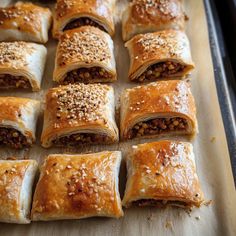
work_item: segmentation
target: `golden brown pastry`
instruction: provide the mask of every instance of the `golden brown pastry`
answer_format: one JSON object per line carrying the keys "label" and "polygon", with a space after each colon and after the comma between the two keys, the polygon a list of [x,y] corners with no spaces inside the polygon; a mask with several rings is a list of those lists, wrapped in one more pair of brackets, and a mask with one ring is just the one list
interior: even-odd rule
{"label": "golden brown pastry", "polygon": [[32,220],[37,221],[59,220],[66,219],[78,219],[96,216],[114,217],[117,218],[123,216],[118,184],[119,180],[119,171],[121,159],[121,152],[117,151],[103,151],[105,152],[78,155],[54,154],[47,157],[42,167],[40,178],[35,190],[31,215],[32,215]]}
{"label": "golden brown pastry", "polygon": [[26,224],[31,222],[29,216],[31,207],[32,193],[32,189],[34,181],[35,176],[37,172],[38,166],[36,160],[0,160],[0,218],[0,222],[11,223]]}
{"label": "golden brown pastry", "polygon": [[52,17],[50,10],[48,8],[44,8],[30,3],[17,2],[15,5],[4,8],[0,8],[0,41],[28,41],[40,43],[46,43],[48,40],[48,31],[51,25]]}
{"label": "golden brown pastry", "polygon": [[50,89],[46,96],[46,106],[44,116],[44,124],[41,139],[43,147],[49,147],[53,145],[60,146],[76,146],[87,143],[90,144],[104,144],[113,143],[118,141],[118,129],[116,125],[114,115],[115,111],[114,98],[114,93],[113,88],[107,85],[95,84],[79,84],[75,85],[69,85],[56,88]]}
{"label": "golden brown pastry", "polygon": [[150,205],[155,206],[164,206],[171,205],[186,208],[190,208],[194,206],[199,207],[203,201],[203,195],[196,172],[196,168],[192,144],[190,143],[164,140],[157,142],[141,144],[137,146],[133,146],[132,150],[127,157],[127,162],[128,178],[124,197],[122,202],[125,207],[129,207],[131,205],[142,206],[146,206]]}
{"label": "golden brown pastry", "polygon": [[106,33],[97,28],[89,26],[84,26],[77,29],[66,31],[61,37],[57,49],[54,74],[53,79],[57,82],[63,84],[75,83],[82,82],[86,83],[103,82],[111,82],[116,80],[116,69],[115,60],[113,52],[113,42],[110,36]]}
{"label": "golden brown pastry", "polygon": [[58,38],[64,31],[77,28],[86,25],[94,26],[108,33],[113,36],[115,31],[113,19],[114,12],[115,0],[86,0],[88,1],[80,0],[57,0],[56,9],[54,16],[53,33],[54,38]]}
{"label": "golden brown pastry", "polygon": [[37,118],[38,118],[40,107],[40,102],[35,100],[25,98],[13,97],[0,97],[0,145],[5,145],[14,148],[18,149],[23,148],[30,147],[35,140],[36,139],[35,135]]}
{"label": "golden brown pastry", "polygon": [[47,53],[47,49],[43,46],[35,43],[23,42],[1,42],[0,45],[0,89],[7,89],[16,88],[31,89],[34,91],[40,91],[41,83],[44,71]]}
{"label": "golden brown pastry", "polygon": [[122,32],[123,40],[127,41],[137,34],[154,32],[162,30],[169,29],[184,30],[185,26],[185,16],[182,4],[182,0],[134,0],[128,4],[126,9],[123,14],[122,27]]}
{"label": "golden brown pastry", "polygon": [[172,30],[167,30],[158,32],[138,35],[133,38],[125,44],[129,51],[130,59],[129,80],[137,82],[141,82],[157,80],[165,78],[182,78],[189,74],[190,71],[194,68],[194,64],[192,60],[188,38],[184,32]]}
{"label": "golden brown pastry", "polygon": [[189,85],[187,82],[175,80],[155,82],[149,84],[125,90],[121,97],[121,118],[120,122],[121,132],[121,137],[124,139],[132,139],[138,137],[143,137],[147,138],[166,135],[183,134],[194,135],[198,130],[196,115],[196,109],[194,99],[191,93]]}

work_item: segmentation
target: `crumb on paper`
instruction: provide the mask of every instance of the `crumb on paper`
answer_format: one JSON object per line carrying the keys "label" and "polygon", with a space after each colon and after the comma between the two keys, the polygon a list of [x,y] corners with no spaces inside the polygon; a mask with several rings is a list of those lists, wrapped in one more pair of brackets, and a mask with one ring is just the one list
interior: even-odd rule
{"label": "crumb on paper", "polygon": [[195,218],[196,220],[200,220],[200,216],[196,216]]}
{"label": "crumb on paper", "polygon": [[168,220],[167,219],[165,226],[167,228],[173,230],[173,225],[172,221]]}
{"label": "crumb on paper", "polygon": [[215,143],[216,138],[217,137],[213,136],[210,141],[213,143],[214,141]]}
{"label": "crumb on paper", "polygon": [[205,200],[203,204],[206,206],[208,206],[212,204],[212,200],[207,200],[206,202]]}
{"label": "crumb on paper", "polygon": [[152,221],[153,219],[153,215],[151,213],[147,218],[148,221]]}
{"label": "crumb on paper", "polygon": [[190,207],[189,209],[185,209],[185,211],[189,216],[190,218],[191,216],[192,209]]}

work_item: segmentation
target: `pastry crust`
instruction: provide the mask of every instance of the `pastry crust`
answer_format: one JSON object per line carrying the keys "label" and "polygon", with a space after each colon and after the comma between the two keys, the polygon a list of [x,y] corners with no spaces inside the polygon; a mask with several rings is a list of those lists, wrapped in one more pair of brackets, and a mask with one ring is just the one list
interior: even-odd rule
{"label": "pastry crust", "polygon": [[51,25],[52,19],[52,15],[49,9],[38,6],[34,4],[30,3],[17,2],[15,5],[4,8],[0,8],[0,41],[27,41],[39,43],[46,43],[48,40],[48,31]]}
{"label": "pastry crust", "polygon": [[[1,137],[0,144],[4,144],[14,148],[21,148],[31,146],[33,142],[35,142],[36,136],[35,138],[36,124],[40,109],[40,102],[35,100],[25,98],[13,97],[0,97],[0,123]],[[4,135],[2,129],[6,129],[6,140],[4,139]],[[13,134],[17,131],[17,135]],[[9,129],[14,131],[10,132]]]}
{"label": "pastry crust", "polygon": [[[55,38],[59,38],[63,31],[67,25],[75,20],[79,19],[84,18],[91,20],[100,28],[102,28],[112,36],[113,36],[115,31],[113,18],[114,12],[115,0],[89,0],[85,1],[81,0],[57,0],[56,9],[54,16],[53,35]],[[88,24],[83,24],[86,25]]]}
{"label": "pastry crust", "polygon": [[[80,82],[111,82],[116,80],[116,67],[114,55],[113,50],[114,49],[113,42],[110,36],[106,33],[97,28],[89,26],[84,26],[77,29],[66,31],[61,37],[57,49],[54,74],[53,79],[54,81],[66,84]],[[93,72],[91,71],[94,67],[97,71],[93,77]],[[73,72],[78,71],[76,70],[80,69],[80,73],[74,74]],[[108,74],[109,76],[105,75]]]}
{"label": "pastry crust", "polygon": [[101,143],[99,144],[113,143],[118,141],[118,129],[116,125],[114,115],[115,111],[114,96],[114,91],[111,86],[98,84],[78,84],[74,85],[61,86],[57,88],[50,89],[46,96],[46,106],[44,116],[44,125],[41,139],[43,147],[49,147],[54,144],[58,146],[77,146],[85,143],[96,144]]}
{"label": "pastry crust", "polygon": [[121,159],[121,152],[117,151],[104,151],[104,152],[88,154],[76,155],[54,154],[47,157],[42,167],[40,178],[35,191],[31,215],[33,221],[43,221],[69,219],[78,219],[97,216],[113,217],[118,218],[124,215],[123,214],[118,185],[119,178],[118,178]]}
{"label": "pastry crust", "polygon": [[[172,62],[176,68],[170,68],[166,71],[162,70],[156,70],[160,74],[154,74],[155,70],[152,71],[155,76],[150,79],[155,80],[165,78],[182,78],[189,74],[190,70],[194,69],[194,64],[192,60],[190,48],[189,41],[185,33],[180,31],[170,30],[167,30],[158,32],[138,35],[133,38],[124,45],[128,48],[130,57],[131,63],[130,61],[129,78],[132,81],[137,81],[141,82],[146,80],[150,80],[146,75],[146,79],[139,77],[153,65],[160,63]],[[175,64],[180,65],[179,70]]]}
{"label": "pastry crust", "polygon": [[32,189],[34,181],[35,176],[37,172],[38,166],[36,160],[18,160],[14,161],[4,160],[0,160],[0,205],[1,203],[0,212],[0,222],[10,223],[25,224],[30,223],[30,219],[29,217],[31,205],[32,193]]}
{"label": "pastry crust", "polygon": [[[166,81],[154,82],[149,84],[125,90],[121,97],[121,121],[120,119],[121,135],[121,139],[130,139],[138,137],[143,137],[147,138],[166,135],[181,134],[185,134],[194,135],[198,130],[195,102],[190,90],[190,86],[186,81],[173,80]],[[178,121],[179,127],[177,126],[175,121]],[[153,121],[157,119],[161,121]],[[183,123],[184,127],[180,124]]]}
{"label": "pastry crust", "polygon": [[17,88],[30,88],[34,91],[40,91],[41,83],[44,71],[47,53],[47,49],[42,45],[37,44],[33,43],[23,42],[1,42],[0,45],[0,89]]}
{"label": "pastry crust", "polygon": [[190,143],[165,140],[157,142],[141,144],[137,146],[133,146],[132,150],[127,157],[127,162],[128,178],[124,197],[122,202],[125,207],[129,207],[131,204],[141,206],[152,205],[159,206],[172,205],[186,208],[190,208],[194,206],[200,207],[204,199],[196,172],[195,162],[192,144]]}
{"label": "pastry crust", "polygon": [[126,9],[123,14],[122,23],[122,32],[123,40],[126,41],[130,39],[134,36],[141,33],[147,33],[154,32],[167,29],[184,30],[185,26],[185,16],[183,8],[182,0],[134,0],[128,4]]}

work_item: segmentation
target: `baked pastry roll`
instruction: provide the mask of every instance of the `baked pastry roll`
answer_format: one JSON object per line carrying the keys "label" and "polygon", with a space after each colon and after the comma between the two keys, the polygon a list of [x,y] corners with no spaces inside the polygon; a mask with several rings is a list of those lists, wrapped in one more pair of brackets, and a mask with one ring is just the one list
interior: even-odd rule
{"label": "baked pastry roll", "polygon": [[135,87],[135,88],[125,90],[121,97],[121,137],[124,139],[132,139],[138,137],[143,137],[147,138],[166,135],[183,134],[194,135],[198,130],[196,115],[196,109],[194,99],[191,93],[189,85],[187,82],[175,80],[154,82],[147,85]]}
{"label": "baked pastry roll", "polygon": [[26,224],[31,222],[29,216],[31,207],[32,191],[35,176],[37,172],[38,166],[36,160],[17,160],[13,161],[5,160],[0,160],[0,213],[0,222]]}
{"label": "baked pastry roll", "polygon": [[35,140],[36,139],[35,135],[37,118],[38,118],[40,107],[40,102],[35,100],[25,98],[13,97],[0,97],[0,145],[5,145],[14,148],[18,149],[30,147]]}
{"label": "baked pastry roll", "polygon": [[58,38],[64,31],[81,27],[87,25],[96,27],[108,33],[113,36],[115,31],[113,18],[114,12],[114,8],[116,0],[86,0],[88,1],[80,0],[57,0],[56,9],[54,16],[53,33],[54,38]]}
{"label": "baked pastry roll", "polygon": [[17,2],[15,5],[4,8],[0,8],[0,41],[27,41],[41,43],[46,43],[48,40],[48,31],[51,25],[52,17],[50,10],[48,8],[44,8],[30,3]]}
{"label": "baked pastry roll", "polygon": [[41,139],[43,147],[49,147],[53,144],[57,146],[76,146],[87,143],[90,144],[106,144],[113,143],[118,141],[118,129],[116,125],[114,115],[115,111],[114,98],[114,93],[113,88],[107,85],[95,84],[79,84],[75,85],[69,85],[51,89],[48,92],[46,96],[46,106],[44,116],[44,124]]}
{"label": "baked pastry roll", "polygon": [[54,154],[47,157],[41,169],[41,175],[35,191],[31,215],[33,221],[43,221],[69,219],[78,219],[97,216],[113,217],[118,218],[123,216],[118,184],[120,178],[118,178],[121,159],[121,152],[117,151],[104,151],[104,152],[88,154],[76,155]]}
{"label": "baked pastry roll", "polygon": [[126,9],[123,14],[122,23],[122,32],[123,40],[127,41],[137,34],[154,32],[162,30],[169,29],[184,30],[185,26],[185,13],[184,13],[182,0],[134,0],[128,4]]}
{"label": "baked pastry roll", "polygon": [[172,30],[158,32],[138,35],[133,38],[124,45],[128,48],[130,57],[131,63],[130,61],[129,78],[131,81],[140,82],[151,81],[159,79],[168,78],[180,78],[184,77],[194,68],[194,64],[192,60],[188,38],[184,32]]}
{"label": "baked pastry roll", "polygon": [[85,83],[96,82],[111,82],[116,80],[116,67],[115,60],[113,52],[113,42],[110,36],[106,33],[94,27],[88,26],[83,26],[78,29],[70,30],[65,32],[61,37],[58,46],[56,56],[54,75],[54,81],[64,84],[83,82]]}
{"label": "baked pastry roll", "polygon": [[0,45],[0,89],[18,88],[29,89],[36,91],[40,90],[42,78],[43,76],[46,59],[47,53],[47,49],[42,45],[37,44],[33,43],[21,42],[1,42]]}
{"label": "baked pastry roll", "polygon": [[133,146],[132,150],[127,157],[127,164],[128,178],[124,197],[122,202],[125,207],[128,207],[132,205],[141,206],[164,206],[171,205],[186,208],[190,208],[194,206],[199,207],[203,201],[203,195],[196,172],[196,168],[192,144],[185,142],[170,141],[166,140],[164,141],[141,144],[137,146]]}

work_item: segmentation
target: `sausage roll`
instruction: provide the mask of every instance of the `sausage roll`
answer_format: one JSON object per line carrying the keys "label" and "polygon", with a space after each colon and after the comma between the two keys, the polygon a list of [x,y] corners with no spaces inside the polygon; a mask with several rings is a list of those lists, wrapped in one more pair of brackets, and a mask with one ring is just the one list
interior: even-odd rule
{"label": "sausage roll", "polygon": [[31,223],[29,218],[31,206],[32,193],[32,189],[34,181],[35,176],[37,172],[38,166],[36,161],[32,160],[17,160],[13,161],[5,160],[0,160],[0,213],[0,222],[13,223],[24,224]]}
{"label": "sausage roll", "polygon": [[118,218],[123,216],[118,184],[119,180],[119,171],[121,159],[121,152],[117,151],[104,151],[104,152],[88,154],[76,155],[54,154],[47,157],[41,169],[41,175],[35,191],[31,215],[33,221],[43,221],[67,219],[78,219],[97,216],[113,217]]}
{"label": "sausage roll", "polygon": [[40,90],[46,59],[47,53],[47,49],[42,45],[37,44],[33,43],[21,42],[1,42],[0,45],[0,89],[18,88],[29,89],[36,91]]}
{"label": "sausage roll", "polygon": [[64,31],[81,27],[87,25],[96,27],[108,33],[113,36],[115,31],[113,19],[115,2],[117,0],[86,0],[88,1],[80,0],[57,0],[56,9],[54,16],[53,33],[54,38],[58,38]]}
{"label": "sausage roll", "polygon": [[113,42],[108,34],[94,27],[88,26],[80,27],[82,28],[66,31],[61,37],[58,46],[56,56],[55,68],[54,73],[54,81],[64,84],[83,82],[85,83],[96,82],[111,82],[116,80],[116,67],[115,60],[113,52]]}
{"label": "sausage roll", "polygon": [[4,8],[0,8],[0,41],[16,41],[20,40],[40,43],[46,43],[48,40],[48,31],[50,27],[52,19],[51,13],[49,9],[45,8],[29,3],[18,2],[15,5]]}
{"label": "sausage roll", "polygon": [[128,4],[126,9],[123,14],[122,25],[122,32],[123,40],[127,41],[137,34],[154,32],[162,30],[169,29],[184,30],[185,26],[185,16],[183,8],[182,0],[134,0]]}
{"label": "sausage roll", "polygon": [[87,143],[90,144],[104,144],[113,143],[118,141],[118,129],[115,122],[115,117],[114,93],[113,88],[107,85],[95,84],[79,84],[75,85],[69,85],[56,88],[50,89],[46,96],[46,106],[44,116],[44,124],[41,139],[43,147],[49,147],[53,144],[57,146],[75,146]]}
{"label": "sausage roll", "polygon": [[14,148],[18,149],[30,147],[35,140],[36,139],[35,134],[36,128],[36,124],[40,109],[40,102],[35,100],[25,98],[13,97],[0,97],[0,145],[5,145]]}
{"label": "sausage roll", "polygon": [[198,130],[196,115],[196,109],[194,99],[191,93],[189,85],[187,82],[175,80],[170,80],[168,81],[153,82],[147,85],[135,87],[135,88],[125,90],[121,98],[121,137],[124,139],[132,139],[138,137],[143,137],[147,138],[166,135],[177,134],[185,134],[194,135]]}
{"label": "sausage roll", "polygon": [[158,32],[138,35],[133,38],[125,44],[129,51],[130,59],[129,80],[137,82],[143,82],[166,78],[180,78],[184,77],[194,68],[194,64],[192,60],[188,38],[184,32],[172,30]]}
{"label": "sausage roll", "polygon": [[137,146],[133,146],[132,150],[127,157],[127,164],[128,178],[124,197],[122,202],[125,207],[128,207],[132,205],[141,206],[158,206],[160,207],[170,205],[186,208],[190,208],[194,206],[199,207],[203,201],[203,195],[196,172],[196,168],[192,144],[185,142],[170,141],[166,140],[164,141],[141,144]]}

